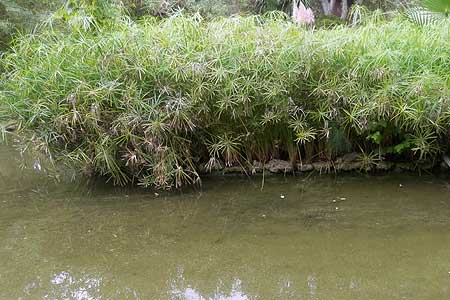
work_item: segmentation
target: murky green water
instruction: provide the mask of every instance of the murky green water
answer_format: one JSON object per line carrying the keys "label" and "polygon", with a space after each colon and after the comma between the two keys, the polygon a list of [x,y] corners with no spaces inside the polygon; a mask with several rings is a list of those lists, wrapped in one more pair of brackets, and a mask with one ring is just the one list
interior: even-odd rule
{"label": "murky green water", "polygon": [[0,299],[101,300],[119,299],[182,300],[306,299],[310,300],[347,299],[450,299],[450,181],[442,177],[402,175],[377,176],[283,177],[266,178],[264,191],[260,191],[261,180],[231,177],[205,180],[201,191],[186,191],[159,195],[139,189],[117,189],[101,184],[94,188],[72,184],[53,184],[37,172],[20,172],[9,148],[0,147]]}

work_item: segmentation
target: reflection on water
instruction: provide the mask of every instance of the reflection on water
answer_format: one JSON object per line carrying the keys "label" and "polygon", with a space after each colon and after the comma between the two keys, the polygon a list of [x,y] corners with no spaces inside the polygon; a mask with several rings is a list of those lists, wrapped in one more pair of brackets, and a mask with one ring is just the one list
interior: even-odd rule
{"label": "reflection on water", "polygon": [[60,272],[62,273],[55,274],[51,280],[52,288],[50,292],[44,296],[44,298],[51,299],[63,298],[64,299],[90,300],[94,300],[101,299],[100,291],[100,287],[102,282],[101,278],[92,277],[86,276],[79,278],[74,277],[68,272]]}
{"label": "reflection on water", "polygon": [[[78,276],[73,275],[69,272],[64,271],[54,274],[47,280],[43,281],[40,275],[25,285],[22,295],[17,299],[36,299],[87,300],[100,300],[105,299],[103,292],[104,285],[101,277],[97,277],[93,275],[82,274]],[[141,299],[135,290],[128,288],[123,288],[117,287],[114,292],[118,299]]]}
{"label": "reflection on water", "polygon": [[213,295],[203,295],[194,287],[191,284],[187,283],[182,271],[175,278],[170,279],[170,298],[168,299],[175,300],[246,300],[250,299],[243,293],[240,279],[236,278],[232,280],[230,291],[224,291],[221,282],[217,283],[217,288]]}
{"label": "reflection on water", "polygon": [[154,194],[142,189],[116,188],[100,183],[94,185],[55,183],[42,176],[43,168],[20,170],[11,150],[0,146],[0,299],[53,300],[257,300],[384,299],[450,299],[450,191],[447,177],[404,175],[375,176],[353,175],[310,177],[268,177],[261,192],[259,178],[250,179],[233,177],[206,179],[201,190]]}

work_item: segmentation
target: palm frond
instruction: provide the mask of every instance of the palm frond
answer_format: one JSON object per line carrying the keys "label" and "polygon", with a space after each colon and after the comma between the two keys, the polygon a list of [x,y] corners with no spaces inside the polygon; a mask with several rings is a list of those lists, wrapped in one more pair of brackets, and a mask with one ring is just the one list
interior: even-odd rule
{"label": "palm frond", "polygon": [[422,4],[424,8],[428,9],[429,11],[444,14],[448,16],[450,12],[450,0],[421,0]]}
{"label": "palm frond", "polygon": [[420,26],[425,26],[436,22],[440,19],[442,19],[442,15],[431,11],[420,8],[410,8],[404,12],[405,16],[412,22]]}

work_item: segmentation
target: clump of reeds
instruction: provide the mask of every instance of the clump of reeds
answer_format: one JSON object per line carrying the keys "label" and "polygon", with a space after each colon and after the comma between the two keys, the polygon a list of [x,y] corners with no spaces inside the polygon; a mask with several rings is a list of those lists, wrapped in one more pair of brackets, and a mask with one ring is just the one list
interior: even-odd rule
{"label": "clump of reeds", "polygon": [[48,29],[39,34],[20,37],[12,51],[3,57],[1,68],[5,70],[1,84],[1,117],[4,121],[16,119],[22,140],[48,154],[54,160],[69,163],[84,173],[106,176],[121,184],[132,182],[147,186],[170,187],[199,181],[199,170],[235,165],[245,167],[254,160],[265,162],[274,158],[282,158],[293,162],[330,159],[341,153],[361,149],[367,153],[410,159],[432,160],[447,149],[450,126],[450,39],[448,22],[419,27],[399,18],[388,21],[377,18],[367,20],[354,27],[338,26],[330,30],[314,30],[292,23],[288,18],[273,15],[223,18],[205,21],[198,17],[177,16],[162,20],[148,18],[137,23],[127,20],[96,31],[75,30],[71,32]]}

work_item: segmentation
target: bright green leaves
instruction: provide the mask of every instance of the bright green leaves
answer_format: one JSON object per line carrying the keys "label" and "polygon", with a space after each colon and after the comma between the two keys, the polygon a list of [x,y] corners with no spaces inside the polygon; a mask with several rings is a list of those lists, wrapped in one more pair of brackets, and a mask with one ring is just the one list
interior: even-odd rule
{"label": "bright green leaves", "polygon": [[420,3],[422,7],[415,7],[407,9],[405,13],[408,18],[415,23],[422,26],[428,25],[437,22],[442,21],[443,18],[448,18],[450,14],[450,0],[421,0]]}
{"label": "bright green leaves", "polygon": [[123,4],[117,0],[67,0],[65,6],[59,9],[54,15],[54,19],[64,22],[67,25],[74,30],[80,30],[84,31],[93,30],[98,30],[104,27],[112,26],[122,18],[124,9]]}
{"label": "bright green leaves", "polygon": [[377,131],[373,133],[372,133],[367,136],[367,139],[371,140],[374,143],[379,145],[381,142],[383,138],[383,135],[379,132],[381,131]]}
{"label": "bright green leaves", "polygon": [[448,16],[449,13],[450,15],[450,0],[421,0],[425,8],[433,12],[442,13]]}

